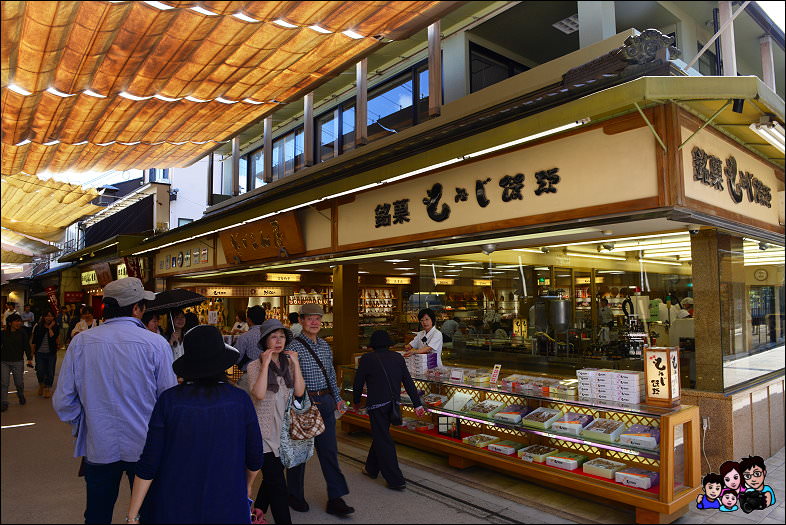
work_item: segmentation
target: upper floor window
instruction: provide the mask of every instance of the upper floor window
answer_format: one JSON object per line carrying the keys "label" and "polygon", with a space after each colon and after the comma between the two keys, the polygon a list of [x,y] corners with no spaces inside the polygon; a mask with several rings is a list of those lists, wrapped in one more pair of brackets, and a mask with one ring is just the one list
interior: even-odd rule
{"label": "upper floor window", "polygon": [[473,93],[529,69],[528,67],[474,43],[475,42],[469,42],[470,60],[470,92]]}
{"label": "upper floor window", "polygon": [[[719,75],[717,58],[716,54],[707,49],[698,60],[698,69],[701,74],[705,76],[715,76]],[[699,42],[697,42],[697,51],[700,51],[704,46]]]}
{"label": "upper floor window", "polygon": [[259,148],[248,155],[249,171],[249,177],[250,179],[249,188],[254,189],[262,186],[266,183],[264,177],[264,148]]}
{"label": "upper floor window", "polygon": [[158,169],[153,168],[146,170],[148,182],[170,183],[170,171],[168,168],[164,169]]}

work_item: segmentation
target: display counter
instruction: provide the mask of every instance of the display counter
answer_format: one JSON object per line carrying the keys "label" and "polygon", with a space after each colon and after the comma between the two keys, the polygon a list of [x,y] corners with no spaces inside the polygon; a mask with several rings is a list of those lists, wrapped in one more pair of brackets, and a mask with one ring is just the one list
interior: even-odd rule
{"label": "display counter", "polygon": [[[488,381],[486,376],[478,375],[460,382],[437,378],[431,374],[412,376],[428,410],[424,417],[416,418],[411,405],[403,404],[404,425],[390,429],[395,441],[448,456],[450,466],[464,468],[478,464],[518,476],[536,479],[546,484],[599,496],[635,507],[637,523],[667,523],[679,517],[700,492],[699,410],[693,406],[665,408],[577,398],[571,395],[547,393],[548,389],[522,391],[512,384],[469,381]],[[371,429],[368,417],[361,406],[352,408],[341,420],[341,430]],[[355,367],[341,365],[339,369],[342,397],[352,402]],[[639,434],[652,433],[648,442],[641,442]]]}

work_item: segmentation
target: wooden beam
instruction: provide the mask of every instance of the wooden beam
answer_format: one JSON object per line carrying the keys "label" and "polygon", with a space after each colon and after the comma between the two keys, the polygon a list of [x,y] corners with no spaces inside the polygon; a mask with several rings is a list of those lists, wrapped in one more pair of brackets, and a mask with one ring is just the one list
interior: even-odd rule
{"label": "wooden beam", "polygon": [[773,48],[772,49],[773,41],[772,36],[766,35],[760,38],[760,49],[762,65],[762,78],[765,84],[775,92],[776,90],[776,83],[774,67]]}
{"label": "wooden beam", "polygon": [[367,105],[368,99],[367,68],[367,59],[363,58],[356,66],[356,90],[355,127],[355,146],[366,145],[368,142],[367,117],[368,113],[368,109]]}
{"label": "wooden beam", "polygon": [[314,95],[312,91],[304,96],[304,166],[308,167],[314,165],[314,153],[315,149],[314,140],[314,120],[313,115]]}
{"label": "wooden beam", "polygon": [[272,115],[266,117],[263,122],[263,133],[264,139],[263,152],[264,174],[263,172],[264,181],[268,183],[273,181],[272,176]]}
{"label": "wooden beam", "polygon": [[428,52],[429,104],[428,113],[429,117],[439,116],[441,112],[442,98],[442,77],[441,54],[441,23],[439,20],[428,26]]}
{"label": "wooden beam", "polygon": [[719,14],[719,21],[722,28],[728,26],[721,36],[721,49],[723,68],[723,75],[737,77],[736,52],[732,13],[732,2],[727,0],[718,2]]}

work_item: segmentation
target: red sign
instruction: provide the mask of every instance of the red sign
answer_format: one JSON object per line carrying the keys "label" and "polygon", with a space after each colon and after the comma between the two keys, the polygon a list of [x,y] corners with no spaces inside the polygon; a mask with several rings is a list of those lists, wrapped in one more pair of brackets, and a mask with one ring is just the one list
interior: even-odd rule
{"label": "red sign", "polygon": [[47,293],[52,311],[56,316],[59,312],[59,305],[57,291],[57,287],[53,286],[45,288],[45,292]]}
{"label": "red sign", "polygon": [[127,277],[136,277],[142,280],[142,273],[139,260],[137,257],[124,257],[124,262],[126,266]]}
{"label": "red sign", "polygon": [[78,304],[83,303],[84,293],[80,291],[81,292],[64,292],[64,304]]}

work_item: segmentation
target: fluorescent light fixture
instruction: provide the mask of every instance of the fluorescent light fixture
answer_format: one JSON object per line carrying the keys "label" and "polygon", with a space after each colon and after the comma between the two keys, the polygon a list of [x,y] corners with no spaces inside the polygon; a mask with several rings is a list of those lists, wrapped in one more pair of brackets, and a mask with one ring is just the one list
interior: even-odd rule
{"label": "fluorescent light fixture", "polygon": [[310,271],[314,271],[314,269],[309,269],[305,268],[307,269],[300,268],[302,269],[298,269],[294,271],[306,271],[306,272]]}
{"label": "fluorescent light fixture", "polygon": [[461,266],[475,264],[474,262],[451,262],[453,263],[448,263],[448,266]]}
{"label": "fluorescent light fixture", "polygon": [[135,101],[140,101],[147,100],[154,97],[152,96],[139,96],[128,93],[124,91],[123,91],[119,93],[119,97],[120,96],[127,99]]}
{"label": "fluorescent light fixture", "polygon": [[438,163],[393,177],[383,180],[378,184],[383,184],[390,183],[410,177],[429,171],[436,169],[459,162],[465,160],[464,157],[458,157],[450,160]]}
{"label": "fluorescent light fixture", "polygon": [[22,424],[7,425],[0,427],[0,428],[5,429],[6,429],[31,426],[37,424],[35,423],[26,423]]}
{"label": "fluorescent light fixture", "polygon": [[192,10],[204,15],[209,16],[217,16],[218,14],[214,12],[210,11],[199,6],[195,6],[190,8]]}
{"label": "fluorescent light fixture", "polygon": [[690,239],[685,241],[672,242],[652,241],[647,241],[639,243],[630,243],[619,246],[615,246],[610,252],[645,250],[672,250],[676,248],[690,248],[691,244]]}
{"label": "fluorescent light fixture", "polygon": [[597,244],[601,242],[606,243],[630,240],[635,240],[659,237],[680,236],[686,236],[686,232],[681,232],[664,233],[617,238],[605,239],[602,241],[595,240],[558,244],[552,244],[548,247],[560,247],[593,244]]}
{"label": "fluorescent light fixture", "polygon": [[782,153],[785,151],[784,140],[784,129],[782,125],[775,121],[771,120],[766,123],[754,123],[749,126],[751,130],[752,130]]}
{"label": "fluorescent light fixture", "polygon": [[574,252],[566,252],[565,255],[569,257],[589,258],[596,259],[614,260],[621,261],[625,261],[626,259],[625,257],[617,256],[601,255],[589,254]]}
{"label": "fluorescent light fixture", "polygon": [[410,273],[403,273],[400,275],[417,275],[417,274],[413,272],[408,272]]}
{"label": "fluorescent light fixture", "polygon": [[341,33],[348,37],[352,39],[360,39],[364,38],[363,35],[362,35],[351,30],[346,30]]}
{"label": "fluorescent light fixture", "polygon": [[160,94],[156,94],[152,97],[163,101],[170,102],[175,102],[180,100],[183,98],[172,98],[166,97]]}
{"label": "fluorescent light fixture", "polygon": [[226,99],[225,99],[222,97],[216,97],[218,98],[214,99],[215,101],[226,104],[234,104],[238,102],[239,101],[234,101]]}
{"label": "fluorescent light fixture", "polygon": [[680,266],[683,264],[679,262],[661,261],[660,261],[649,259],[642,259],[644,258],[638,260],[643,263],[656,264],[667,265],[676,266]]}
{"label": "fluorescent light fixture", "polygon": [[9,90],[13,91],[14,92],[23,96],[30,96],[32,93],[17,85],[13,83],[12,83],[7,86]]}
{"label": "fluorescent light fixture", "polygon": [[470,158],[479,156],[496,151],[542,138],[553,134],[558,133],[580,126],[589,122],[590,118],[584,118],[577,121],[557,127],[525,137],[489,148],[465,155],[465,158]]}
{"label": "fluorescent light fixture", "polygon": [[397,270],[405,271],[412,270],[415,268],[409,267],[395,267],[392,269]]}
{"label": "fluorescent light fixture", "polygon": [[363,274],[367,274],[370,272],[366,271],[359,271],[356,273]]}
{"label": "fluorescent light fixture", "polygon": [[282,19],[278,19],[273,21],[273,23],[286,28],[295,28],[299,26],[292,24]]}
{"label": "fluorescent light fixture", "polygon": [[161,10],[169,10],[174,8],[174,7],[161,2],[155,1],[145,1],[144,3]]}
{"label": "fluorescent light fixture", "polygon": [[69,94],[61,92],[55,88],[51,86],[46,90],[46,91],[57,96],[64,98],[75,96],[77,94]]}
{"label": "fluorescent light fixture", "polygon": [[547,267],[535,267],[534,270],[539,271],[547,271],[550,269]]}
{"label": "fluorescent light fixture", "polygon": [[520,248],[516,249],[511,250],[513,251],[524,252],[530,253],[534,253],[543,254],[542,250],[538,249],[526,248]]}
{"label": "fluorescent light fixture", "polygon": [[602,274],[622,274],[626,273],[624,271],[614,270],[598,270],[597,273]]}
{"label": "fluorescent light fixture", "polygon": [[384,262],[397,263],[404,262],[408,262],[408,260],[400,259],[385,259]]}
{"label": "fluorescent light fixture", "polygon": [[14,145],[17,146],[23,146],[27,144],[32,142],[31,139],[27,138],[29,139],[25,139]]}
{"label": "fluorescent light fixture", "polygon": [[315,24],[315,25],[308,26],[310,30],[311,29],[319,33],[326,34],[332,33],[333,32],[329,30],[321,27],[321,26]]}
{"label": "fluorescent light fixture", "polygon": [[237,12],[239,13],[234,13],[233,16],[243,21],[252,23],[256,23],[260,22],[260,20],[255,19],[241,12]]}
{"label": "fluorescent light fixture", "polygon": [[82,92],[84,93],[84,94],[92,97],[99,98],[106,98],[106,96],[95,92],[89,89],[86,90]]}

